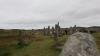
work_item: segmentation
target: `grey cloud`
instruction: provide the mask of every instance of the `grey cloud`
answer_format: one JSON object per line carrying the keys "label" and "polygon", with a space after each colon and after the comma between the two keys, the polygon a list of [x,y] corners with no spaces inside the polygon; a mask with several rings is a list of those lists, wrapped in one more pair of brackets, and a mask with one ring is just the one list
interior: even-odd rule
{"label": "grey cloud", "polygon": [[[84,25],[86,26],[97,25],[95,24],[99,25],[100,7],[99,5],[100,1],[98,0],[0,0],[0,24],[2,24],[1,29],[2,27],[4,28],[8,26],[10,26],[10,28],[21,28],[22,25],[24,26],[22,28],[30,28],[34,27],[39,28],[49,25],[49,24],[53,26],[56,22],[60,21],[62,27],[64,27],[71,26],[75,24],[80,25]],[[12,26],[9,25],[11,24]],[[99,22],[96,22],[97,21]]]}

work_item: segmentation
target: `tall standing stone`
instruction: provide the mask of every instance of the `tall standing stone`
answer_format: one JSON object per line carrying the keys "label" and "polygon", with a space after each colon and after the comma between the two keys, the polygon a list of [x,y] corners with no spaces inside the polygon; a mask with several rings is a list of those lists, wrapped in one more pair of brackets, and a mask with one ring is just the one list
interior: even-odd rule
{"label": "tall standing stone", "polygon": [[59,36],[59,28],[57,24],[55,26],[55,37],[58,38]]}
{"label": "tall standing stone", "polygon": [[73,34],[73,28],[71,27],[70,26],[69,30],[68,30],[70,35]]}
{"label": "tall standing stone", "polygon": [[47,34],[49,37],[50,33],[50,26],[48,26],[47,30]]}
{"label": "tall standing stone", "polygon": [[46,37],[46,28],[44,26],[43,33]]}
{"label": "tall standing stone", "polygon": [[54,35],[55,46],[58,46],[59,44],[59,40],[58,42],[59,38],[58,40],[59,36],[59,29],[60,31],[59,21],[58,24],[55,24],[55,28]]}
{"label": "tall standing stone", "polygon": [[60,55],[61,56],[100,56],[97,49],[96,44],[94,40],[94,37],[89,34],[85,33],[77,32],[73,34],[69,37],[68,38],[68,39],[64,46]]}
{"label": "tall standing stone", "polygon": [[73,33],[77,32],[77,27],[78,26],[74,25],[73,30],[74,32]]}
{"label": "tall standing stone", "polygon": [[56,28],[52,27],[52,37],[54,37],[55,29]]}

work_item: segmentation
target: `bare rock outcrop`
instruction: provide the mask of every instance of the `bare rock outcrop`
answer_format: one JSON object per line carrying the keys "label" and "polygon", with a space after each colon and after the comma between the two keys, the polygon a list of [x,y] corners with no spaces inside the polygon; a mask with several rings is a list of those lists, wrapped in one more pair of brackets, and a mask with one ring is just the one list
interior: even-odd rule
{"label": "bare rock outcrop", "polygon": [[64,46],[60,55],[61,56],[100,56],[96,46],[96,44],[94,40],[94,37],[89,34],[85,33],[77,32],[73,34],[69,37],[68,38],[68,39]]}

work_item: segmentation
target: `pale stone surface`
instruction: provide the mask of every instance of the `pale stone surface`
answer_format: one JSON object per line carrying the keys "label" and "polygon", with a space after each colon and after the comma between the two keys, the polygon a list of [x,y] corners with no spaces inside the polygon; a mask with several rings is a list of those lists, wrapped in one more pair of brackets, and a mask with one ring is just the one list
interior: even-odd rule
{"label": "pale stone surface", "polygon": [[68,38],[68,39],[64,46],[60,55],[61,56],[99,56],[98,50],[97,49],[96,44],[94,40],[93,36],[90,36],[92,35],[85,33],[77,32],[73,34],[69,37]]}

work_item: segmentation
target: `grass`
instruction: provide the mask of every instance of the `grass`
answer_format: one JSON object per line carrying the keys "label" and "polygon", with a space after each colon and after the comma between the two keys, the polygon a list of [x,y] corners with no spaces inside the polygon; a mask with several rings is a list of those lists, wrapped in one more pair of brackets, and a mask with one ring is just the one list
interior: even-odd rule
{"label": "grass", "polygon": [[53,41],[48,38],[47,38],[42,41],[40,41],[36,42],[38,41],[33,41],[33,43],[32,43],[28,46],[21,49],[14,51],[17,52],[12,55],[14,56],[58,56],[59,54],[59,52],[55,50],[54,51],[51,47]]}
{"label": "grass", "polygon": [[[51,36],[45,36],[39,35],[37,34],[31,44],[28,45],[24,47],[20,48],[18,48],[18,45],[14,44],[9,45],[5,46],[5,45],[1,47],[0,48],[0,56],[58,56],[60,53],[61,52],[57,50],[52,47],[52,46],[54,43],[53,39],[51,38],[49,37]],[[100,33],[94,33],[93,35],[95,38],[98,49],[100,50]],[[59,40],[61,44],[64,44],[66,40],[66,37],[68,36],[65,35],[61,37],[60,36]],[[13,38],[12,40],[14,40]],[[2,44],[1,42],[0,44]]]}
{"label": "grass", "polygon": [[[17,46],[16,45],[12,45],[1,48],[3,50],[3,54],[0,55],[0,56],[3,55],[4,56],[4,54],[8,53],[8,55],[13,56],[58,56],[59,55],[59,51],[56,50],[52,48],[53,40],[52,39],[48,37],[44,37],[41,41],[34,40],[31,44],[22,48],[17,48]],[[6,56],[7,56],[7,55],[6,54]]]}
{"label": "grass", "polygon": [[100,33],[94,33],[93,36],[95,37],[96,45],[97,45],[99,52],[100,50]]}

